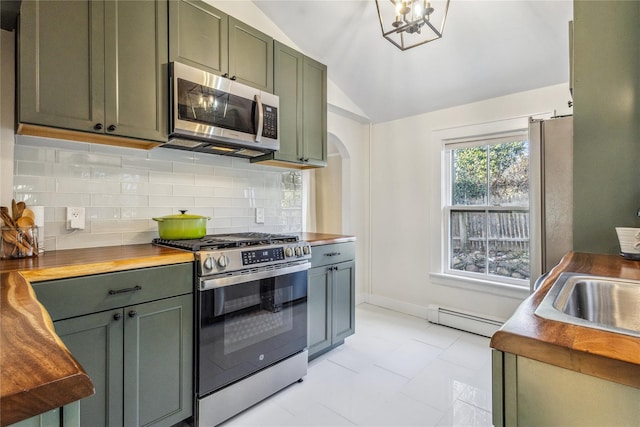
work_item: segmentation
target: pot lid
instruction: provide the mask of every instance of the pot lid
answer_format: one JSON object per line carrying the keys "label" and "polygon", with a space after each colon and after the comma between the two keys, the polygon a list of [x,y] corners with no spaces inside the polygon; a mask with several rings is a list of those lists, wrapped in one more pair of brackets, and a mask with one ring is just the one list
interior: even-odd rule
{"label": "pot lid", "polygon": [[180,210],[181,214],[175,214],[163,216],[164,217],[152,218],[152,219],[156,221],[173,220],[177,219],[177,220],[200,219],[210,219],[209,217],[193,214],[186,214],[187,210]]}

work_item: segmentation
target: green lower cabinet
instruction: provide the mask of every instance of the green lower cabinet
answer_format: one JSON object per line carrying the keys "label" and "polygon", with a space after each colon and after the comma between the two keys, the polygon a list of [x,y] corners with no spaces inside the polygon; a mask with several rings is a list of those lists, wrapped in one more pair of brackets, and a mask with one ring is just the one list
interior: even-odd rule
{"label": "green lower cabinet", "polygon": [[340,263],[311,268],[308,274],[308,346],[310,359],[318,356],[343,343],[345,338],[355,333],[355,261],[348,261]]}
{"label": "green lower cabinet", "polygon": [[[494,349],[492,353],[492,412],[493,424],[497,427],[524,426],[637,426],[640,419],[640,389],[585,374]],[[579,357],[575,362],[579,366]]]}
{"label": "green lower cabinet", "polygon": [[122,424],[123,401],[122,397],[123,381],[123,358],[122,354],[124,329],[121,309],[80,316],[54,322],[55,330],[69,350],[83,367],[93,382],[96,391],[94,395],[80,401],[80,417],[82,425],[100,427],[117,426]]}
{"label": "green lower cabinet", "polygon": [[[73,355],[85,369],[92,380],[96,393],[90,397],[23,422],[19,426],[74,427],[78,426],[105,427],[132,426],[171,426],[192,415],[192,355],[193,335],[192,312],[193,303],[191,294],[187,294],[98,313],[81,316],[54,322],[55,330]],[[64,417],[60,417],[60,409],[65,410]]]}
{"label": "green lower cabinet", "polygon": [[193,329],[192,294],[176,297],[124,308],[124,426],[170,426],[192,415],[192,363]]}
{"label": "green lower cabinet", "polygon": [[308,349],[310,358],[319,354],[331,346],[331,299],[332,295],[330,281],[330,276],[331,272],[325,267],[317,267],[309,270],[308,277]]}

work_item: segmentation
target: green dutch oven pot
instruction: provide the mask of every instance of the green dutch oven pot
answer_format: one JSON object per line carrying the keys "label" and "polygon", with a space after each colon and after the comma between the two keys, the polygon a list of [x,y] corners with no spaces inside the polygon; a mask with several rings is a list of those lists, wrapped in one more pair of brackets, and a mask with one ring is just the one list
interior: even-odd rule
{"label": "green dutch oven pot", "polygon": [[186,214],[187,210],[180,210],[181,213],[152,219],[158,222],[158,232],[161,239],[173,240],[192,239],[198,239],[206,235],[206,221],[211,218],[198,215]]}

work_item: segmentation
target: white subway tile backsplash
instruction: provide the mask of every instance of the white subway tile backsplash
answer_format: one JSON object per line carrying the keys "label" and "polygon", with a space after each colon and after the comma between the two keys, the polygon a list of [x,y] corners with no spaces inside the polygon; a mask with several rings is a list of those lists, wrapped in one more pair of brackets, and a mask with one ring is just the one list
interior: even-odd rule
{"label": "white subway tile backsplash", "polygon": [[[149,202],[150,196],[125,194],[105,194],[93,193],[91,196],[91,206],[98,207],[104,207],[111,206],[120,207],[125,206],[142,207],[149,206]],[[66,205],[69,206],[76,206],[74,205]]]}
{"label": "white subway tile backsplash", "polygon": [[122,217],[121,212],[121,208],[117,207],[105,207],[101,208],[97,207],[87,207],[85,210],[85,215],[86,219],[91,221],[96,220],[117,220]]}
{"label": "white subway tile backsplash", "polygon": [[173,193],[173,184],[165,184],[149,183],[148,186],[149,195],[158,196],[171,196]]}
{"label": "white subway tile backsplash", "polygon": [[91,179],[91,166],[75,165],[70,165],[57,163],[53,163],[53,172],[50,174],[47,170],[47,174],[56,177],[64,178]]}
{"label": "white subway tile backsplash", "polygon": [[91,222],[91,234],[102,233],[111,233],[115,232],[128,233],[149,232],[154,230],[157,227],[151,227],[147,220],[148,219],[140,219],[136,220],[128,219],[122,219],[118,220],[96,220]]}
{"label": "white subway tile backsplash", "polygon": [[186,196],[149,196],[149,202],[148,206],[153,207],[174,207],[184,209],[195,206],[195,202],[194,197]]}
{"label": "white subway tile backsplash", "polygon": [[212,175],[215,168],[211,165],[201,164],[188,163],[184,163],[174,162],[173,173],[189,174]]}
{"label": "white subway tile backsplash", "polygon": [[122,161],[120,156],[111,156],[98,153],[92,153],[72,151],[65,151],[61,150],[57,152],[57,157],[56,161],[59,163],[69,165],[79,165],[83,166],[87,165],[94,166],[114,166],[121,167]]}
{"label": "white subway tile backsplash", "polygon": [[50,163],[55,162],[55,158],[56,152],[54,149],[48,149],[40,147],[36,147],[25,145],[15,145],[14,152],[14,160],[22,160],[42,162],[46,162]]}
{"label": "white subway tile backsplash", "polygon": [[64,178],[59,178],[55,180],[56,184],[56,191],[60,193],[96,193],[119,194],[121,191],[121,185],[117,182],[105,182],[90,180],[83,180]]}
{"label": "white subway tile backsplash", "polygon": [[[139,157],[122,157],[122,166],[140,169],[155,170],[153,171],[172,172],[173,170],[173,164],[171,161],[163,160],[159,160],[153,159],[146,157],[141,158]],[[136,151],[141,151],[139,150],[133,150]]]}
{"label": "white subway tile backsplash", "polygon": [[[55,165],[54,163],[37,162],[33,161],[19,160],[15,162],[14,170],[17,174],[25,176],[38,176],[49,177],[54,175]],[[87,167],[87,172],[89,169]]]}
{"label": "white subway tile backsplash", "polygon": [[157,171],[149,171],[149,182],[154,183],[178,184],[189,185],[194,185],[195,179],[193,174],[161,172]]}
{"label": "white subway tile backsplash", "polygon": [[186,196],[209,197],[213,197],[215,192],[215,188],[211,187],[202,186],[184,185],[173,185],[173,194],[179,196]]}
{"label": "white subway tile backsplash", "polygon": [[56,188],[56,181],[50,178],[46,177],[24,176],[16,176],[14,180],[14,190],[17,192],[55,192]]}
{"label": "white subway tile backsplash", "polygon": [[150,192],[149,189],[150,184],[146,182],[132,182],[129,181],[125,182],[119,183],[120,189],[123,194],[149,195]]}
{"label": "white subway tile backsplash", "polygon": [[224,176],[215,176],[195,175],[195,185],[199,186],[203,186],[224,188],[233,187],[233,178]]}
{"label": "white subway tile backsplash", "polygon": [[[157,235],[157,224],[152,218],[178,213],[180,209],[210,218],[207,223],[207,233],[254,231],[283,233],[301,231],[302,217],[302,198],[299,172],[252,164],[248,160],[186,151],[158,148],[149,151],[31,137],[17,136],[15,148],[14,197],[31,205],[45,205],[45,249],[48,250],[149,243]],[[66,208],[72,206],[86,207],[86,230],[71,231],[66,229]],[[255,224],[255,207],[265,207],[265,224]]]}

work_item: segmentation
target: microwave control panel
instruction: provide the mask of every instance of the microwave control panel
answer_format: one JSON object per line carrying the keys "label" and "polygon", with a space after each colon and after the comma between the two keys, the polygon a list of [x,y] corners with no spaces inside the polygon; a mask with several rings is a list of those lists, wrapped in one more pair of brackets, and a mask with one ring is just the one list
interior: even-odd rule
{"label": "microwave control panel", "polygon": [[267,105],[263,105],[263,127],[262,136],[268,138],[277,139],[278,137],[277,126],[277,108]]}

